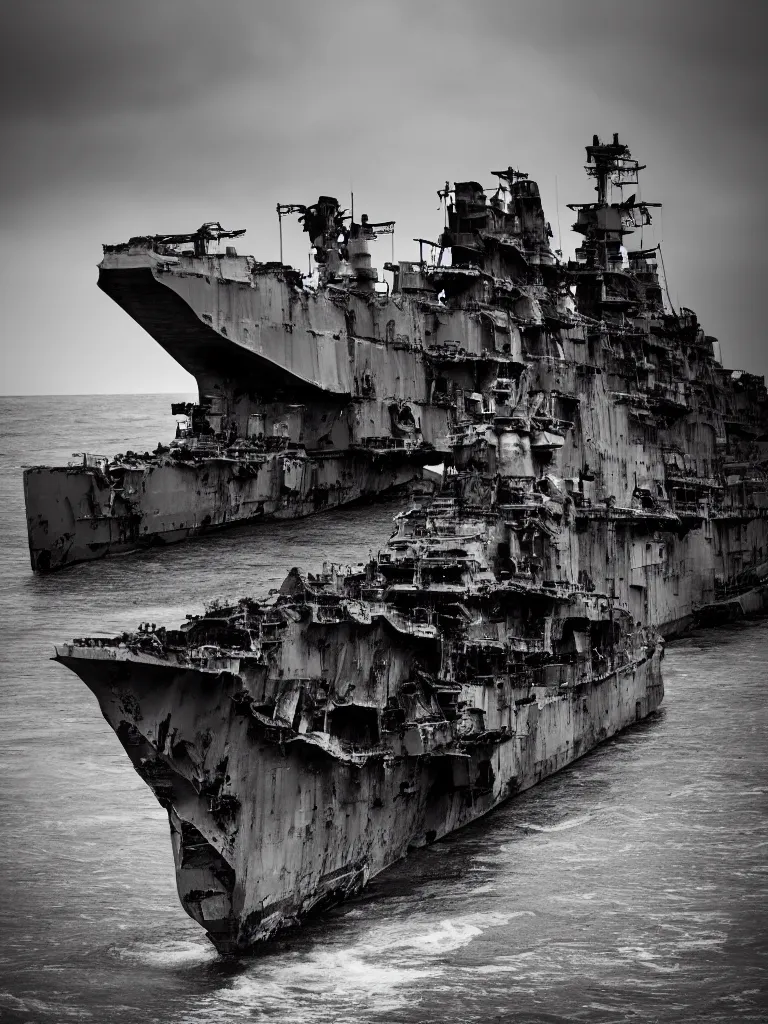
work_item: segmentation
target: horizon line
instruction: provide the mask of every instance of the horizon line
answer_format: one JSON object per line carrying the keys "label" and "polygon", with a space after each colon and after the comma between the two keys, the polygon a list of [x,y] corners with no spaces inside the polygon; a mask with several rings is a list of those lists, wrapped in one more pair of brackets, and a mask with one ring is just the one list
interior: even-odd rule
{"label": "horizon line", "polygon": [[16,398],[39,397],[53,398],[56,397],[145,397],[180,394],[189,394],[193,392],[180,389],[155,392],[82,392],[72,393],[68,392],[58,393],[0,393],[0,398]]}

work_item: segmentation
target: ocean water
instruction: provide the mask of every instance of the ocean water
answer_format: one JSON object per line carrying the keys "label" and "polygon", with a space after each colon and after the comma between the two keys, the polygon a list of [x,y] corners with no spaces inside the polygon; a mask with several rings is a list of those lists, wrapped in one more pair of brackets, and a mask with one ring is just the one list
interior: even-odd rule
{"label": "ocean water", "polygon": [[664,666],[667,697],[659,712],[480,822],[406,859],[375,880],[362,896],[322,915],[252,958],[221,958],[178,904],[166,816],[135,773],[89,692],[72,673],[49,661],[54,641],[89,633],[112,633],[148,620],[174,624],[214,595],[264,594],[295,564],[318,568],[325,558],[356,561],[385,542],[397,503],[345,509],[293,524],[252,526],[167,549],[75,567],[52,577],[34,577],[28,564],[21,478],[23,465],[64,461],[77,449],[106,454],[151,447],[172,433],[169,396],[0,399],[1,616],[3,641],[0,670],[0,1021],[226,1024],[230,1022],[569,1022],[766,1021],[768,1007],[768,622],[697,634],[669,646]]}

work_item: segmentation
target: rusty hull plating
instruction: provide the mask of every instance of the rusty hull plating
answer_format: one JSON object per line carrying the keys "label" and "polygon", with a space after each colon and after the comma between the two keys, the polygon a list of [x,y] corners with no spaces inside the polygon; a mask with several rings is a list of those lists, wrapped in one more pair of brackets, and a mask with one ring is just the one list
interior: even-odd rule
{"label": "rusty hull plating", "polygon": [[439,499],[401,515],[387,552],[363,567],[331,566],[318,578],[291,571],[277,596],[265,604],[244,599],[234,607],[213,607],[175,631],[151,628],[105,641],[77,641],[57,647],[57,657],[90,686],[136,768],[169,813],[180,897],[185,908],[223,952],[245,948],[294,923],[317,904],[351,893],[409,849],[440,838],[550,774],[657,707],[663,695],[660,667],[663,643],[652,630],[640,627],[605,593],[499,578],[497,549],[509,532],[503,513],[463,500]]}
{"label": "rusty hull plating", "polygon": [[199,402],[173,404],[177,436],[151,453],[126,452],[112,459],[87,453],[76,455],[67,467],[32,467],[23,474],[32,569],[44,572],[114,553],[177,542],[207,531],[245,521],[298,517],[405,487],[421,476],[421,466],[440,461],[451,416],[448,407],[436,405],[423,411],[428,389],[420,310],[402,297],[376,293],[377,272],[371,268],[367,242],[392,224],[353,224],[345,228],[344,260],[334,233],[343,220],[336,201],[322,197],[316,207],[303,208],[320,272],[316,286],[289,267],[238,255],[231,246],[221,255],[207,252],[212,245],[241,232],[223,232],[218,225],[205,225],[194,234],[135,238],[124,244],[104,247],[98,284],[198,380]]}
{"label": "rusty hull plating", "polygon": [[[155,452],[104,458],[84,454],[68,467],[32,467],[24,475],[32,567],[42,572],[113,552],[178,541],[204,531],[247,520],[301,516],[409,484],[426,465],[450,456],[452,435],[467,417],[508,407],[521,380],[531,397],[536,430],[528,435],[536,465],[525,469],[535,478],[547,464],[544,456],[565,437],[558,424],[570,425],[566,457],[555,459],[554,470],[589,501],[630,507],[642,493],[698,526],[715,518],[723,506],[745,524],[765,505],[764,452],[755,446],[766,424],[763,379],[721,369],[716,340],[704,335],[693,313],[664,307],[655,250],[623,250],[624,236],[650,221],[652,204],[631,198],[609,203],[609,191],[636,184],[640,167],[619,140],[605,146],[596,139],[587,150],[587,170],[597,181],[598,202],[574,204],[583,241],[575,262],[563,263],[554,254],[536,183],[512,168],[497,173],[500,188],[489,198],[475,181],[440,190],[446,205],[446,227],[437,244],[418,240],[440,254],[436,261],[388,263],[393,286],[381,293],[368,249],[369,239],[393,230],[393,223],[352,223],[334,198],[322,196],[314,206],[280,205],[279,214],[299,213],[315,254],[316,280],[279,263],[259,263],[227,246],[223,255],[208,250],[238,234],[208,223],[191,235],[139,237],[104,249],[98,284],[198,380],[200,401],[176,406],[177,437]],[[762,526],[734,543],[727,529],[722,565],[704,550],[688,553],[687,562],[706,565],[709,578],[693,584],[692,602],[707,603],[718,579],[756,560]],[[632,557],[636,570],[664,564],[637,552]],[[729,472],[734,461],[747,471]]]}
{"label": "rusty hull plating", "polygon": [[[398,515],[387,549],[362,566],[326,566],[318,577],[294,569],[270,600],[211,606],[176,630],[148,626],[109,640],[83,639],[57,646],[57,658],[85,680],[139,772],[168,812],[181,902],[221,951],[248,949],[322,904],[353,892],[409,849],[441,838],[564,766],[656,708],[662,700],[663,633],[675,635],[697,615],[703,622],[760,612],[766,604],[766,394],[763,379],[723,370],[691,311],[665,309],[653,250],[624,251],[622,238],[650,218],[649,204],[611,200],[611,190],[636,182],[639,167],[616,138],[587,148],[589,173],[597,179],[598,202],[578,205],[576,229],[585,236],[576,261],[564,265],[553,255],[536,185],[517,170],[502,171],[492,198],[474,181],[445,188],[446,226],[437,263],[398,264],[391,297],[367,297],[369,311],[395,307],[420,331],[400,347],[369,343],[383,360],[370,368],[375,391],[388,359],[421,369],[420,431],[446,454],[442,488]],[[327,290],[353,266],[352,252],[322,252],[326,293],[296,295],[300,310],[334,303]],[[360,380],[362,341],[351,343],[333,372]],[[347,315],[365,291],[340,287],[337,300]],[[339,214],[328,200],[312,230]],[[281,358],[298,365],[288,345]]]}

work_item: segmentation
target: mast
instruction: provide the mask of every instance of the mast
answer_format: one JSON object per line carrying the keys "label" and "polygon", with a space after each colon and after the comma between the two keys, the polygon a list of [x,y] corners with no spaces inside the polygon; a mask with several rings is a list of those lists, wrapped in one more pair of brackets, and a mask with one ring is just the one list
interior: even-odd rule
{"label": "mast", "polygon": [[623,237],[652,222],[649,208],[662,205],[638,200],[635,193],[625,200],[621,191],[618,202],[612,201],[614,189],[622,190],[625,186],[639,184],[639,172],[646,168],[632,157],[628,147],[619,141],[618,133],[614,133],[612,142],[603,144],[595,134],[591,145],[586,146],[587,161],[585,168],[588,175],[596,180],[597,202],[568,204],[569,209],[577,211],[577,220],[572,229],[585,236],[585,243],[576,253],[577,260],[585,263],[587,269],[604,270],[622,269],[623,259],[621,250]]}

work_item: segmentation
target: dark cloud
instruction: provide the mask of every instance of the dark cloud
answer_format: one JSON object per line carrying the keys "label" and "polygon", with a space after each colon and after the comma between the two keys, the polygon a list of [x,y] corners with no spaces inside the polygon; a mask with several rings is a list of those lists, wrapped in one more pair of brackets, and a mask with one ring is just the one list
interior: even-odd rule
{"label": "dark cloud", "polygon": [[49,124],[61,119],[80,121],[99,114],[117,116],[126,111],[149,111],[193,103],[202,93],[246,72],[250,34],[249,20],[241,6],[232,4],[224,17],[218,5],[197,0],[115,3],[98,0],[30,0],[26,3],[3,5],[1,19],[3,59],[0,63],[0,117],[13,124],[35,119]]}
{"label": "dark cloud", "polygon": [[[766,272],[764,183],[766,78],[764,55],[767,3],[647,0],[640,4],[586,0],[421,0],[415,2],[172,0],[29,2],[3,8],[0,115],[6,154],[0,165],[0,212],[8,336],[24,342],[5,353],[9,390],[113,390],[153,390],[183,386],[185,377],[140,330],[96,291],[93,277],[101,243],[143,232],[186,229],[211,218],[249,228],[249,249],[264,259],[275,255],[274,202],[311,200],[320,192],[344,195],[351,189],[373,216],[398,218],[397,252],[410,254],[407,239],[439,230],[435,190],[445,178],[482,177],[490,167],[515,162],[539,180],[553,225],[556,176],[565,244],[571,216],[563,204],[590,197],[582,166],[585,145],[593,133],[620,132],[647,166],[642,194],[667,204],[653,238],[663,237],[672,295],[699,311],[709,331],[720,335],[730,361],[761,372],[768,370],[759,307]],[[304,242],[299,230],[287,238],[289,257],[304,265]]]}

